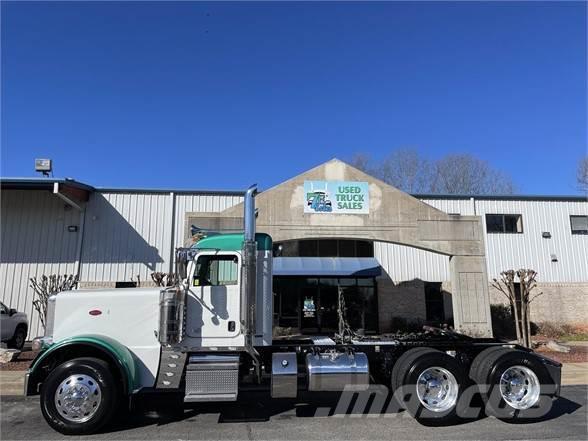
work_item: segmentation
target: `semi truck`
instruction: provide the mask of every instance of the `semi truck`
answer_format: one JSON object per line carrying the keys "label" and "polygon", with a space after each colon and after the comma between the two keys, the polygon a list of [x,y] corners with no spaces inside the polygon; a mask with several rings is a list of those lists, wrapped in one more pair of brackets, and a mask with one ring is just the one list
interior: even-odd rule
{"label": "semi truck", "polygon": [[48,302],[45,336],[34,338],[33,348],[39,352],[25,376],[25,396],[39,395],[42,414],[52,428],[62,433],[75,435],[93,433],[107,425],[120,409],[131,410],[144,394],[171,393],[184,403],[236,402],[240,394],[253,390],[267,395],[270,400],[295,399],[331,391],[362,393],[377,385],[390,391],[392,398],[423,424],[446,424],[463,417],[462,412],[471,401],[472,386],[486,414],[510,420],[542,416],[533,410],[550,405],[560,392],[561,365],[527,348],[492,338],[474,338],[449,329],[425,328],[422,332],[386,334],[365,336],[351,328],[346,318],[345,298],[340,293],[338,305],[338,331],[332,335],[273,337],[272,238],[266,234],[256,232],[255,186],[251,186],[244,195],[244,229],[240,233],[202,235],[191,247],[178,249],[176,257],[176,284],[166,287],[67,291],[51,297]]}

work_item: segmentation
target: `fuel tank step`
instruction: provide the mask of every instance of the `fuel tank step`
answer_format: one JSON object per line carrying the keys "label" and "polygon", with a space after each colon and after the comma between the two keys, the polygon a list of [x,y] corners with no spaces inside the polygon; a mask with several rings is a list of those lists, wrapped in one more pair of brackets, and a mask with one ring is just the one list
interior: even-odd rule
{"label": "fuel tank step", "polygon": [[238,393],[239,363],[239,355],[206,354],[204,355],[193,355],[189,357],[189,361],[186,367],[186,373],[185,377],[186,389],[184,402],[232,401],[236,401]]}

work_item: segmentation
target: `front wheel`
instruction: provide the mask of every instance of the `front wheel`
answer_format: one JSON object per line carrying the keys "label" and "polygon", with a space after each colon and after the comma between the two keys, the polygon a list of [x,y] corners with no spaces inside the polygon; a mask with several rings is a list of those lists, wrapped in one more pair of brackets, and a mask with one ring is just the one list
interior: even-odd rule
{"label": "front wheel", "polygon": [[41,387],[41,408],[43,415],[50,426],[61,433],[69,435],[78,435],[94,433],[110,421],[117,407],[117,399],[119,394],[116,388],[116,383],[110,371],[109,365],[105,361],[94,358],[78,358],[63,363],[51,372]]}

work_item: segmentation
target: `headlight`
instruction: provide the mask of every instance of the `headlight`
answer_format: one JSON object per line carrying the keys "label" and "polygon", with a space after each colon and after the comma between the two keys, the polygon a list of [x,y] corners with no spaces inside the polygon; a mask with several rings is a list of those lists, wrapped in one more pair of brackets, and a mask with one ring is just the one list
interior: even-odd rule
{"label": "headlight", "polygon": [[56,295],[54,295],[49,297],[47,304],[46,319],[45,336],[49,337],[53,336],[55,317],[55,309]]}

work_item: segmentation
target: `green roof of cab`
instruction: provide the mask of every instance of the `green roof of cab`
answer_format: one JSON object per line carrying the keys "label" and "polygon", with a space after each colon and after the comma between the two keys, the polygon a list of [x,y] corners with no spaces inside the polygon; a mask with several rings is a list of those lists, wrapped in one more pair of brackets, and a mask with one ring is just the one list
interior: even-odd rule
{"label": "green roof of cab", "polygon": [[[244,238],[244,234],[240,233],[241,234],[224,234],[216,235],[204,238],[197,242],[194,247],[200,249],[213,249],[221,251],[236,251],[241,250]],[[268,250],[272,250],[272,239],[268,234],[262,233],[257,233],[255,236],[257,244],[257,251]]]}
{"label": "green roof of cab", "polygon": [[108,352],[126,378],[127,386],[127,393],[133,393],[139,389],[139,373],[137,369],[132,355],[128,348],[119,342],[109,337],[101,335],[80,335],[61,340],[50,345],[47,349],[40,353],[28,370],[29,374],[33,374],[35,370],[40,366],[42,361],[60,349],[65,347],[79,344],[92,346],[100,348]]}

